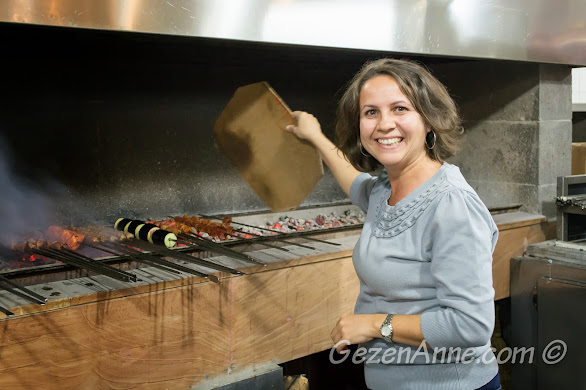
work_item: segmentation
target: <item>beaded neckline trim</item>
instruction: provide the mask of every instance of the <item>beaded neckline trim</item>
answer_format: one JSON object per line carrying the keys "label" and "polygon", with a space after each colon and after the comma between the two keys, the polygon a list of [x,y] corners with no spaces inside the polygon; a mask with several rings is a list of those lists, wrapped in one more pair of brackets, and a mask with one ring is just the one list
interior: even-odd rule
{"label": "beaded neckline trim", "polygon": [[388,200],[388,196],[384,196],[378,208],[375,226],[372,233],[377,237],[392,237],[398,235],[413,225],[435,198],[453,187],[446,181],[446,175],[442,174],[435,182],[409,202],[399,207],[395,207],[390,211],[385,211],[385,205]]}

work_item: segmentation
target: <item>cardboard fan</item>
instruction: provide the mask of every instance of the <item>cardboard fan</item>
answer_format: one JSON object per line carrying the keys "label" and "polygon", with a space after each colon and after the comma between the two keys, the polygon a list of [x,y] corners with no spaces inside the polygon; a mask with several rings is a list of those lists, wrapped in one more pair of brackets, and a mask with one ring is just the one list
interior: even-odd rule
{"label": "cardboard fan", "polygon": [[290,110],[272,88],[265,81],[238,88],[234,95],[216,121],[214,129],[218,147],[268,207],[273,211],[283,211],[295,209],[313,189],[324,173],[321,159],[318,153],[310,143],[300,139],[285,130],[285,126],[296,123]]}

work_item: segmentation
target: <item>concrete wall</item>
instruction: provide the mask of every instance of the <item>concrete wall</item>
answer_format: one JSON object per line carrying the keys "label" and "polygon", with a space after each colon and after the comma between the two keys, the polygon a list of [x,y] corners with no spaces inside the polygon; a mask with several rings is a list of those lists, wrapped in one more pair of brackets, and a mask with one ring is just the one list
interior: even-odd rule
{"label": "concrete wall", "polygon": [[549,218],[555,218],[556,177],[570,174],[571,164],[571,139],[572,135],[571,110],[570,68],[562,65],[552,65],[485,61],[472,64],[445,65],[438,72],[458,102],[462,112],[466,132],[461,151],[450,161],[460,166],[464,175],[488,207],[499,207],[519,204],[522,210],[545,215]]}

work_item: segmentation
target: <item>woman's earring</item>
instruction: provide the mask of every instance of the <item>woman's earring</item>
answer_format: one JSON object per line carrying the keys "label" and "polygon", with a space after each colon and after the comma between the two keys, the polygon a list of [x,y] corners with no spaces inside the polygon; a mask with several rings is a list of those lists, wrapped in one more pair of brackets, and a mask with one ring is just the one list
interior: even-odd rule
{"label": "woman's earring", "polygon": [[[434,148],[436,144],[436,135],[434,131],[432,130],[431,130],[427,133],[425,143],[428,149],[430,149],[430,150]],[[430,144],[430,140],[431,141],[431,147]],[[432,142],[431,139],[431,138],[433,138]]]}
{"label": "woman's earring", "polygon": [[365,154],[364,151],[362,144],[360,139],[358,139],[358,146],[360,151],[363,156],[367,157],[371,157],[370,154]]}

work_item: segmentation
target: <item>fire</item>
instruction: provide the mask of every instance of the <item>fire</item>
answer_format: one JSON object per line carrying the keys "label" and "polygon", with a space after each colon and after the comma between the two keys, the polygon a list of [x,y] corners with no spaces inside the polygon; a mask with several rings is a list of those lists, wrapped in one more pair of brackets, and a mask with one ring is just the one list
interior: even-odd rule
{"label": "fire", "polygon": [[29,254],[31,255],[24,255],[20,260],[24,262],[33,262],[37,260],[39,258],[33,254]]}
{"label": "fire", "polygon": [[35,255],[25,255],[19,260],[22,261],[26,262],[37,261],[39,258],[39,256]]}

